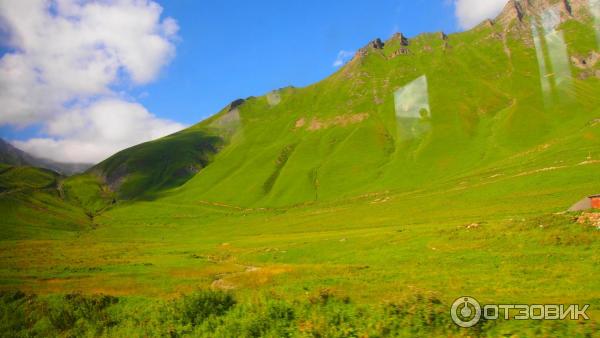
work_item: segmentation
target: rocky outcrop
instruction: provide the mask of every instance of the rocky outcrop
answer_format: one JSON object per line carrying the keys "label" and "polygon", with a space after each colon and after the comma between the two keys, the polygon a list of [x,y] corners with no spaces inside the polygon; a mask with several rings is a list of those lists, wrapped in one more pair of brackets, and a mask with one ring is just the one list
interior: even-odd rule
{"label": "rocky outcrop", "polygon": [[372,41],[368,44],[368,47],[375,49],[383,49],[385,44],[381,41],[382,40],[378,38]]}
{"label": "rocky outcrop", "polygon": [[584,16],[589,15],[590,4],[589,0],[569,0],[568,3],[570,10],[571,15],[572,15],[577,18]]}
{"label": "rocky outcrop", "polygon": [[544,11],[553,8],[557,10],[561,16],[572,16],[572,8],[569,0],[561,0],[557,2],[549,0],[520,0],[525,15],[539,15]]}
{"label": "rocky outcrop", "polygon": [[410,50],[407,48],[402,47],[392,53],[390,56],[390,58],[394,58],[401,55],[405,55],[410,54]]}
{"label": "rocky outcrop", "polygon": [[524,16],[524,12],[522,7],[520,1],[514,0],[510,0],[505,6],[503,10],[500,14],[494,21],[499,24],[507,26],[514,21],[522,22]]}
{"label": "rocky outcrop", "polygon": [[402,33],[398,32],[397,32],[390,38],[390,41],[399,41],[401,46],[407,46],[409,45],[409,41],[407,37],[405,37]]}
{"label": "rocky outcrop", "polygon": [[129,174],[129,171],[126,163],[122,163],[115,169],[107,173],[104,173],[100,170],[96,169],[92,170],[92,174],[96,175],[102,178],[102,179],[109,188],[110,190],[114,192],[118,191],[121,186],[124,182]]}
{"label": "rocky outcrop", "polygon": [[[495,32],[491,37],[501,40],[505,40],[508,32],[512,32],[523,38],[527,44],[527,36],[530,35],[532,21],[539,23],[546,18],[551,17],[552,20],[556,20],[561,23],[571,18],[579,19],[584,15],[589,15],[589,0],[509,0],[500,14],[493,20],[487,19],[481,23],[478,27],[493,27],[497,25],[504,28],[504,33]],[[393,35],[389,40],[384,43],[379,38],[370,42],[364,47],[358,50],[354,59],[359,59],[374,50],[381,50],[387,45],[393,42],[400,41],[400,47],[389,55],[389,59],[404,55],[410,54],[411,50],[408,47],[410,43],[409,39],[399,32]],[[444,41],[443,47],[445,50],[451,47],[448,44],[448,36],[443,32],[439,32],[439,38]],[[424,46],[423,51],[431,51],[431,46]]]}
{"label": "rocky outcrop", "polygon": [[243,104],[247,101],[244,99],[237,99],[230,103],[228,111],[231,111],[237,108]]}
{"label": "rocky outcrop", "polygon": [[400,47],[392,53],[389,57],[390,59],[396,57],[400,55],[406,55],[410,53],[410,51],[407,47],[409,46],[409,39],[401,33],[397,32],[389,39],[387,43],[390,43],[399,42]]}
{"label": "rocky outcrop", "polygon": [[513,23],[519,24],[524,22],[528,17],[541,15],[545,10],[554,9],[561,18],[561,22],[572,16],[576,12],[580,12],[580,9],[587,6],[587,0],[561,0],[557,2],[550,0],[509,0],[503,10],[494,21],[496,23],[507,27]]}
{"label": "rocky outcrop", "polygon": [[579,56],[571,56],[571,62],[575,68],[580,69],[579,78],[582,79],[586,79],[591,77],[595,77],[600,78],[600,70],[595,68],[596,64],[600,61],[600,53],[596,52],[597,51],[593,51],[588,55],[583,57]]}
{"label": "rocky outcrop", "polygon": [[378,39],[373,40],[370,42],[364,47],[359,49],[357,52],[356,56],[358,57],[362,57],[366,55],[372,50],[381,50],[383,49],[385,45],[380,38],[376,38]]}
{"label": "rocky outcrop", "polygon": [[599,60],[600,62],[600,53],[596,52],[597,51],[592,51],[589,55],[584,57],[573,56],[572,55],[571,60],[574,66],[580,69],[588,69],[594,67]]}

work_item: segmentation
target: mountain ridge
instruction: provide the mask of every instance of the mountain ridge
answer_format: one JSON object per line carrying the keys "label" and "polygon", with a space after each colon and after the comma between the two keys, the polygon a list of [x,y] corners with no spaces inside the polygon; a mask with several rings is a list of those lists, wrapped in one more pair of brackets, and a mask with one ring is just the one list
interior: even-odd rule
{"label": "mountain ridge", "polygon": [[48,159],[40,158],[29,154],[17,148],[8,142],[0,138],[0,163],[2,163],[19,166],[32,166],[52,170],[60,174],[68,176],[83,172],[93,166],[93,164],[77,163],[69,163],[59,162]]}
{"label": "mountain ridge", "polygon": [[[399,32],[385,42],[377,38],[358,51],[353,59],[329,77],[303,88],[287,88],[233,102],[211,117],[179,133],[131,148],[108,159],[113,169],[121,167],[114,158],[132,157],[159,142],[165,145],[164,151],[151,152],[153,160],[143,166],[142,176],[153,171],[151,163],[168,168],[164,161],[172,150],[183,149],[204,137],[212,138],[213,145],[197,153],[181,163],[179,169],[197,167],[179,180],[158,170],[138,183],[131,173],[117,171],[115,181],[104,165],[98,165],[89,171],[105,179],[117,192],[120,186],[111,184],[117,181],[129,186],[121,198],[132,199],[143,197],[148,191],[155,197],[160,195],[248,206],[278,206],[393,189],[413,189],[418,186],[492,168],[495,162],[506,162],[505,157],[532,150],[546,143],[559,144],[580,135],[582,127],[598,116],[592,108],[598,101],[589,93],[596,92],[596,64],[587,71],[576,67],[574,60],[597,50],[596,39],[589,37],[591,16],[580,1],[510,1],[492,23],[480,25],[471,30],[447,35],[442,32],[420,34],[410,39]],[[535,37],[539,17],[548,10],[551,15],[553,31],[560,30],[571,44],[550,41],[571,55],[571,59],[549,54],[544,42],[538,49],[535,40],[548,38],[543,34]],[[550,65],[562,67],[562,74],[539,68],[542,56]],[[176,146],[168,143],[186,134],[190,138]],[[574,119],[565,111],[581,112]]]}

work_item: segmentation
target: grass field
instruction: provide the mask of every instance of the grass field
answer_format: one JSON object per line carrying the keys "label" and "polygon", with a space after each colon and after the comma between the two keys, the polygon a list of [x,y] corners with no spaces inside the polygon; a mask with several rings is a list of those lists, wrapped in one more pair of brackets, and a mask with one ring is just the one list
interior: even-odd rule
{"label": "grass field", "polygon": [[[35,302],[51,301],[63,303],[55,294],[111,295],[119,298],[118,303],[108,305],[115,327],[96,322],[88,325],[103,327],[103,333],[119,335],[167,332],[171,327],[180,334],[208,332],[215,325],[227,335],[251,335],[251,328],[240,328],[235,325],[251,325],[273,306],[286,306],[293,317],[266,319],[261,334],[281,335],[280,324],[293,334],[301,334],[305,324],[326,336],[349,336],[371,332],[371,336],[385,335],[376,326],[388,321],[397,327],[390,332],[400,334],[496,335],[519,331],[519,336],[546,334],[582,335],[597,332],[600,284],[595,277],[600,261],[597,228],[591,224],[575,223],[576,214],[561,213],[589,187],[590,180],[599,188],[594,171],[582,164],[569,168],[492,178],[486,175],[468,177],[459,183],[411,192],[390,192],[363,196],[348,200],[275,209],[247,209],[209,203],[173,204],[168,201],[137,202],[113,208],[95,219],[95,227],[60,240],[36,239],[5,241],[1,243],[2,289],[41,295]],[[470,295],[485,303],[568,303],[591,304],[591,321],[566,323],[508,322],[491,323],[473,330],[459,331],[449,321],[449,304],[461,295]],[[238,303],[226,314],[191,326],[182,319],[169,324],[164,312],[180,316],[182,311],[174,310],[182,296],[206,289],[232,292]],[[142,320],[136,306],[147,307],[156,322],[134,330],[132,321]],[[389,306],[404,306],[410,315],[394,320]],[[555,184],[567,172],[570,189],[556,189]],[[332,325],[328,316],[341,316],[342,326]],[[75,323],[63,331],[85,330]],[[421,316],[439,316],[434,325]],[[524,190],[506,189],[508,183]]]}
{"label": "grass field", "polygon": [[[229,106],[211,118],[181,132],[122,151],[81,175],[67,178],[34,168],[0,166],[0,208],[2,215],[0,250],[0,334],[7,336],[63,336],[356,337],[425,336],[594,337],[600,330],[600,231],[593,212],[568,213],[564,211],[585,196],[600,193],[600,77],[600,62],[582,68],[554,53],[556,41],[542,38],[538,48],[529,21],[520,26],[482,25],[473,30],[452,35],[426,34],[410,39],[409,52],[397,54],[401,41],[391,39],[383,49],[371,49],[325,80],[305,88],[285,88]],[[590,304],[588,321],[487,321],[467,330],[453,325],[449,312],[453,300],[470,295],[485,304]],[[563,32],[566,53],[577,60],[599,49],[591,16],[578,14],[554,28]],[[540,58],[570,74],[566,79],[539,69]]]}

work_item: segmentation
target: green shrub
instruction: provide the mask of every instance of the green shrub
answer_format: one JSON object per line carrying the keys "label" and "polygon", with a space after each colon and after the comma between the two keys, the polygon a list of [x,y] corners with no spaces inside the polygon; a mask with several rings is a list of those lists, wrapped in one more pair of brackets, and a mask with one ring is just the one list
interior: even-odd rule
{"label": "green shrub", "polygon": [[106,309],[110,306],[118,302],[118,298],[104,295],[90,296],[86,296],[79,294],[68,294],[61,298],[54,300],[48,307],[48,318],[53,327],[62,332],[74,329],[81,330],[85,328],[85,331],[90,330],[95,330],[96,334],[100,334],[105,328],[116,325],[117,321],[111,318]]}
{"label": "green shrub", "polygon": [[237,303],[233,296],[229,293],[218,291],[203,290],[183,297],[181,308],[181,313],[184,324],[189,324],[195,326],[212,316],[223,316]]}
{"label": "green shrub", "polygon": [[12,333],[26,331],[32,327],[33,323],[29,315],[32,311],[30,309],[30,304],[35,303],[35,296],[28,296],[24,293],[20,291],[5,291],[0,293],[0,337],[11,337]]}
{"label": "green shrub", "polygon": [[238,303],[232,294],[219,291],[200,291],[173,301],[165,301],[131,297],[120,299],[108,296],[87,296],[76,294],[61,296],[38,296],[15,292],[0,292],[0,337],[30,337],[34,336],[67,337],[216,337],[358,337],[442,336],[496,337],[505,335],[591,337],[598,331],[597,322],[545,321],[485,321],[470,329],[462,329],[453,324],[448,313],[449,305],[432,296],[417,295],[404,301],[379,305],[373,304],[356,304],[327,292],[327,303],[296,300],[294,301],[265,297]]}

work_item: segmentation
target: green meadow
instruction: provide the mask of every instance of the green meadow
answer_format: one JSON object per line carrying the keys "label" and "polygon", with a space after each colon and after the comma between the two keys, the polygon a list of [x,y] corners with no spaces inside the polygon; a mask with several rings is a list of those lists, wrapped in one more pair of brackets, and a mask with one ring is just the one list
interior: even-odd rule
{"label": "green meadow", "polygon": [[[204,202],[189,204],[155,201],[124,203],[97,216],[88,228],[55,238],[3,240],[1,255],[4,322],[28,333],[39,329],[40,334],[134,336],[157,335],[212,335],[213,330],[223,336],[363,336],[414,335],[495,336],[515,333],[519,336],[555,335],[586,336],[596,335],[600,284],[595,276],[600,262],[597,227],[574,222],[579,214],[560,212],[587,190],[595,172],[578,163],[569,168],[491,179],[489,174],[467,177],[457,183],[411,192],[390,192],[360,196],[352,199],[284,208],[241,208]],[[449,307],[454,299],[467,294],[485,303],[591,304],[590,321],[572,322],[493,322],[471,329],[459,329],[450,322]],[[234,297],[236,304],[221,314],[210,314],[196,324],[179,308],[199,297],[208,297],[206,289],[217,294],[210,297]],[[81,314],[72,297],[93,304],[92,314]],[[105,308],[97,309],[100,295],[115,297]],[[72,324],[55,325],[59,314],[71,318]],[[15,300],[11,290],[24,291],[23,297]],[[506,188],[515,185],[525,188],[527,192]],[[570,189],[555,189],[560,182]]]}
{"label": "green meadow", "polygon": [[[384,337],[392,336],[593,337],[600,331],[600,224],[589,218],[598,211],[566,212],[571,205],[587,196],[600,193],[600,77],[600,62],[577,68],[572,58],[584,58],[598,50],[593,20],[588,12],[578,13],[555,28],[564,34],[564,47],[571,58],[559,58],[542,38],[542,50],[536,50],[529,22],[479,26],[471,31],[450,35],[424,34],[410,39],[406,47],[398,37],[388,40],[382,49],[369,48],[327,79],[305,88],[285,88],[229,106],[207,120],[178,133],[122,151],[81,175],[66,178],[38,168],[0,166],[0,336],[104,336],[127,337],[167,336],[248,337]],[[589,320],[565,321],[504,320],[484,321],[467,330],[454,325],[449,314],[453,301],[467,295],[485,304],[589,304]],[[568,81],[540,71],[538,55],[569,67]],[[396,102],[398,92],[415,94],[413,103]],[[426,88],[414,81],[425,75]]]}

